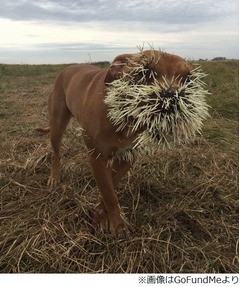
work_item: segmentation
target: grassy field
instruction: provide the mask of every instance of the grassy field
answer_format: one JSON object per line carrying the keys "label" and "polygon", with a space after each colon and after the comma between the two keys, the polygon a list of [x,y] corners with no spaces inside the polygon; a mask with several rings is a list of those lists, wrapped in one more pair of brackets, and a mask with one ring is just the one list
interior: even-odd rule
{"label": "grassy field", "polygon": [[98,193],[87,162],[85,151],[74,119],[70,124],[63,141],[62,158],[62,185],[51,190],[45,186],[49,174],[51,151],[48,136],[35,132],[35,126],[47,126],[47,95],[57,74],[65,65],[44,65],[40,66],[18,65],[0,65],[0,154],[0,272],[36,272],[103,273],[107,272],[178,273],[238,273],[238,78],[238,61],[225,61],[223,62],[202,62],[203,71],[209,74],[206,81],[211,94],[208,98],[211,116],[205,123],[202,135],[191,144],[164,152],[159,151],[151,158],[139,158],[130,174],[122,182],[119,189],[119,198],[126,217],[136,227],[129,238],[115,238],[108,234],[102,234],[99,230],[93,235],[91,227],[91,215],[97,200]]}

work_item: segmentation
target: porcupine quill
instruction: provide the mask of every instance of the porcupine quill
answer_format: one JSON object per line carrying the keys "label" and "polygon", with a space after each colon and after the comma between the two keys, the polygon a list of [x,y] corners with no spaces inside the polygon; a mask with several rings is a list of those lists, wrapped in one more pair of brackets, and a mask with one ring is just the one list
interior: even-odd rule
{"label": "porcupine quill", "polygon": [[184,83],[179,80],[179,86],[177,90],[171,91],[171,84],[179,79],[173,78],[170,84],[164,76],[160,84],[156,79],[154,72],[151,73],[152,83],[148,85],[144,84],[144,76],[146,73],[145,58],[142,63],[134,63],[133,67],[130,75],[141,74],[142,78],[137,83],[132,81],[130,76],[125,74],[119,79],[115,80],[109,85],[105,102],[108,107],[108,117],[112,124],[116,126],[118,131],[128,128],[133,132],[145,129],[138,136],[131,151],[128,151],[117,157],[131,161],[137,153],[147,152],[150,146],[156,145],[160,148],[164,149],[193,140],[196,134],[201,132],[202,124],[203,120],[209,116],[207,104],[205,98],[209,93],[205,88],[205,83],[201,80],[206,76],[199,66],[193,69]]}

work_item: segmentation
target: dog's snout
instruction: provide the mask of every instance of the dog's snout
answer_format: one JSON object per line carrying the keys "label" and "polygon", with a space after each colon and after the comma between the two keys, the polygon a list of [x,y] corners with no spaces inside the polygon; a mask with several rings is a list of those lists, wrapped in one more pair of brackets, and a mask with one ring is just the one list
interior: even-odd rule
{"label": "dog's snout", "polygon": [[161,96],[165,98],[171,98],[175,96],[176,94],[177,88],[171,88],[173,87],[169,88],[168,90],[162,91]]}

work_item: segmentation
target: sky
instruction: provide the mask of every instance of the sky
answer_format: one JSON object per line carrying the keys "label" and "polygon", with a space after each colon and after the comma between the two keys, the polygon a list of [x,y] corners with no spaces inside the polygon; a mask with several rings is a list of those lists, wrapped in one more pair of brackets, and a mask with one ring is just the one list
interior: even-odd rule
{"label": "sky", "polygon": [[101,61],[112,61],[117,55],[125,53],[136,53],[139,47],[160,49],[164,51],[178,55],[190,60],[197,59],[211,59],[215,57],[239,58],[239,0],[69,0],[0,0],[0,63],[11,64],[46,64],[69,63],[81,63]]}

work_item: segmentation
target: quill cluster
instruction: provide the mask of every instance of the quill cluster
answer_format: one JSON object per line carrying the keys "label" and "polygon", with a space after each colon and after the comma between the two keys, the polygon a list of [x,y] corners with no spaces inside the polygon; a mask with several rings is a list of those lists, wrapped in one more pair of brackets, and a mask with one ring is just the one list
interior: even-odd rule
{"label": "quill cluster", "polygon": [[[169,82],[164,76],[161,82],[157,80],[153,71],[147,75],[151,78],[151,83],[146,85],[146,75],[145,60],[143,63],[135,63],[130,73],[121,75],[122,77],[114,81],[109,85],[105,102],[109,108],[108,117],[112,124],[116,126],[116,130],[121,131],[127,128],[129,133],[138,133],[133,149],[145,149],[153,143],[164,149],[172,146],[190,141],[201,131],[203,120],[209,116],[208,111],[208,106],[204,97],[209,94],[205,87],[205,83],[201,80],[206,76],[198,65],[191,73],[184,82],[176,77]],[[172,84],[177,81],[179,84],[176,90],[172,91]],[[142,75],[140,79],[136,82],[135,75]]]}

